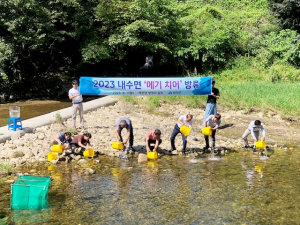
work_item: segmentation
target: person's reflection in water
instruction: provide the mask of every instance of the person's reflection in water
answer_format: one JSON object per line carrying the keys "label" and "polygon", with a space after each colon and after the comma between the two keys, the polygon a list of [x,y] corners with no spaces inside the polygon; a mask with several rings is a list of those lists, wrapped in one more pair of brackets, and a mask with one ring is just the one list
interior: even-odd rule
{"label": "person's reflection in water", "polygon": [[[253,187],[255,183],[255,177],[256,179],[255,173],[256,171],[260,175],[258,181],[262,181],[261,180],[263,177],[263,172],[264,166],[260,166],[256,165],[256,160],[258,160],[259,159],[255,158],[250,159],[247,152],[245,152],[243,156],[243,158],[241,162],[241,165],[243,169],[246,173],[246,183],[249,188]],[[251,164],[253,165],[248,165]],[[251,162],[252,160],[252,164]]]}
{"label": "person's reflection in water", "polygon": [[112,173],[115,179],[116,183],[116,187],[120,196],[124,198],[127,197],[129,191],[131,187],[132,175],[132,169],[126,165],[125,166],[125,162],[121,162],[121,164],[119,165],[117,165],[117,167],[112,169]]}

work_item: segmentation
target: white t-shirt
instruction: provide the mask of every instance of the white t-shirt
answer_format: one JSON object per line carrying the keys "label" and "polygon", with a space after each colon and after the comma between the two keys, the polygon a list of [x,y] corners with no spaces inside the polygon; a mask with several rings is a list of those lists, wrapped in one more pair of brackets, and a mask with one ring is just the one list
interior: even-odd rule
{"label": "white t-shirt", "polygon": [[[186,121],[187,117],[187,115],[183,115],[179,117],[179,120],[184,123],[184,125],[191,128],[193,123],[193,118],[192,120],[188,122]],[[177,124],[180,129],[182,125],[179,123],[177,123]]]}
{"label": "white t-shirt", "polygon": [[255,121],[251,121],[248,127],[249,130],[257,131],[262,130],[263,132],[264,128],[264,127],[262,123],[261,123],[260,127],[257,128],[254,123],[255,123]]}
{"label": "white t-shirt", "polygon": [[[80,94],[80,88],[79,85],[77,89],[75,89],[73,88],[69,90],[69,97],[79,94]],[[72,103],[78,103],[83,101],[82,95],[80,95],[72,99]]]}
{"label": "white t-shirt", "polygon": [[221,123],[221,120],[220,120],[217,122],[214,121],[214,117],[216,116],[213,115],[211,115],[207,117],[205,121],[207,121],[207,126],[209,126],[213,128],[216,126],[218,126],[219,127]]}

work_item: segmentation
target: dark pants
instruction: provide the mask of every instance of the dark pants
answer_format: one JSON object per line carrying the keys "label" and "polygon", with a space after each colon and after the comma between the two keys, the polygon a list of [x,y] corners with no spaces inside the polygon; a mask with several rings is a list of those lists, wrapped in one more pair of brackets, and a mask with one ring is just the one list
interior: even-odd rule
{"label": "dark pants", "polygon": [[[150,150],[153,150],[154,149],[154,145],[152,149],[150,145],[151,144],[155,144],[156,142],[156,140],[150,140],[149,138],[148,143],[148,148],[149,146]],[[161,140],[160,138],[158,146],[159,145],[162,143],[162,138]]]}
{"label": "dark pants", "polygon": [[[133,139],[134,141],[133,131],[132,122],[131,124],[130,136],[129,141],[129,148],[132,148],[133,146]],[[121,142],[123,142],[123,139],[121,135],[121,132],[123,128],[120,126],[119,125],[118,132],[118,133],[121,139]]]}
{"label": "dark pants", "polygon": [[184,152],[186,148],[187,142],[186,137],[180,132],[180,129],[177,124],[176,124],[171,135],[170,142],[171,140],[171,148],[172,150],[176,150],[175,143],[174,145],[175,137],[176,137],[178,133],[181,133],[182,137],[183,145],[182,151]]}
{"label": "dark pants", "polygon": [[[212,138],[212,147],[215,147],[215,138],[216,130],[212,130],[212,136],[211,134]],[[204,136],[206,144],[206,148],[210,147],[209,146],[209,136],[205,135]]]}

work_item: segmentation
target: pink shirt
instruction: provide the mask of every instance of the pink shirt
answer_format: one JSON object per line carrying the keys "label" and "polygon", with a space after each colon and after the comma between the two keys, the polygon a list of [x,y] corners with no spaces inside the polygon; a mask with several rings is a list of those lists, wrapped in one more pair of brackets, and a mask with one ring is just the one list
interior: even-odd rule
{"label": "pink shirt", "polygon": [[154,132],[156,130],[151,130],[147,133],[146,138],[149,138],[151,140],[160,140],[160,137],[155,137]]}

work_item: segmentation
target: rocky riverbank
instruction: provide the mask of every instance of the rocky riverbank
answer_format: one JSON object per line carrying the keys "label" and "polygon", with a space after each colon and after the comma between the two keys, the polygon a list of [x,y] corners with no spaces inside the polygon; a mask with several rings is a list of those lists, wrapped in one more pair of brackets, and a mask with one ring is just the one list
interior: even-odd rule
{"label": "rocky riverbank", "polygon": [[[129,117],[132,121],[134,132],[134,147],[138,152],[132,157],[138,160],[138,153],[145,153],[145,149],[144,140],[147,132],[151,129],[159,128],[162,132],[162,143],[159,147],[163,150],[170,150],[170,136],[179,116],[189,113],[194,114],[194,124],[191,132],[188,138],[188,143],[187,148],[197,152],[200,152],[204,146],[204,139],[201,133],[201,126],[204,113],[204,108],[184,108],[180,104],[176,105],[163,104],[155,110],[149,111],[146,105],[140,104],[133,105],[122,99],[113,106],[102,107],[95,111],[88,112],[84,115],[86,130],[82,131],[78,131],[78,134],[88,132],[92,134],[91,142],[96,153],[95,161],[98,155],[103,154],[114,157],[120,157],[120,151],[113,150],[111,146],[112,142],[117,141],[115,134],[115,126],[116,122],[119,118],[124,116]],[[222,120],[221,127],[216,136],[216,145],[219,150],[224,150],[239,149],[243,144],[241,136],[251,120],[259,119],[265,124],[267,144],[272,148],[278,148],[284,150],[293,150],[296,144],[297,130],[299,126],[299,122],[283,120],[275,114],[270,112],[264,114],[260,112],[257,113],[245,114],[241,111],[223,111],[220,108],[219,111],[222,115]],[[34,133],[26,134],[22,137],[13,139],[0,144],[0,163],[8,163],[14,166],[18,166],[24,164],[29,164],[46,163],[48,152],[51,152],[51,146],[54,139],[59,133],[69,131],[72,126],[72,120],[68,119],[62,123],[55,123],[37,128]],[[86,160],[81,155],[73,154],[66,156],[60,155],[58,160],[51,161],[51,164],[75,162],[82,163]],[[182,145],[181,136],[177,135],[175,142],[178,150],[181,150]],[[173,151],[173,155],[181,152]],[[253,139],[249,135],[249,140]],[[124,135],[127,132],[123,130]]]}

